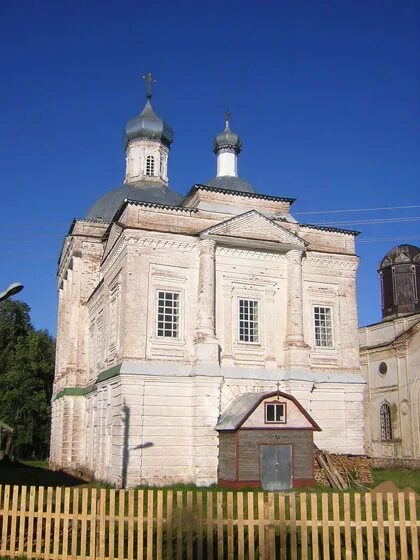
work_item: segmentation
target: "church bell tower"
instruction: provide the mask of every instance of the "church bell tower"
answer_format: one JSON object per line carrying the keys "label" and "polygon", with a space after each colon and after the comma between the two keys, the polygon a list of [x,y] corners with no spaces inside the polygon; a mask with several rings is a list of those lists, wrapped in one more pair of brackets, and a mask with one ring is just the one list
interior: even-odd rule
{"label": "church bell tower", "polygon": [[143,77],[147,83],[146,105],[141,113],[136,117],[128,121],[125,131],[126,149],[126,168],[125,183],[130,184],[143,181],[162,183],[168,186],[168,158],[169,150],[173,140],[173,129],[154,112],[151,103],[151,86],[155,81],[150,72]]}

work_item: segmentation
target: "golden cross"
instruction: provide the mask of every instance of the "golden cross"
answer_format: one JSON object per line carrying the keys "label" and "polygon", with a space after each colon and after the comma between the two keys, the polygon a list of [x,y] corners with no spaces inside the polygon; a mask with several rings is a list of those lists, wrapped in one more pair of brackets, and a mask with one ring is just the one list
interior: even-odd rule
{"label": "golden cross", "polygon": [[147,83],[147,99],[150,99],[152,96],[151,89],[151,85],[152,83],[156,83],[156,80],[155,80],[150,72],[146,73],[148,74],[142,76],[142,77]]}

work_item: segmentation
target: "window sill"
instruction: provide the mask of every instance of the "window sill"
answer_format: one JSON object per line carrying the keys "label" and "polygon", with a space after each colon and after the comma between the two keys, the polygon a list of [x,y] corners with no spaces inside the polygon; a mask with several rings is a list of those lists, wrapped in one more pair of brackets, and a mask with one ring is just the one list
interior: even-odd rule
{"label": "window sill", "polygon": [[321,347],[313,346],[311,351],[316,354],[336,355],[338,355],[338,349],[335,347]]}
{"label": "window sill", "polygon": [[165,346],[171,345],[176,346],[184,346],[185,344],[185,339],[183,338],[160,337],[159,338],[155,337],[154,337],[149,339],[150,344]]}

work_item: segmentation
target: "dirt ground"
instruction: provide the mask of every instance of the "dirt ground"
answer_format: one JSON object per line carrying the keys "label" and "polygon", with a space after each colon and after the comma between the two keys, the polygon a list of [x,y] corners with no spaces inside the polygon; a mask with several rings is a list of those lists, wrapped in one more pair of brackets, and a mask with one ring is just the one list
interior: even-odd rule
{"label": "dirt ground", "polygon": [[[390,481],[383,481],[370,491],[373,495],[371,500],[375,501],[375,494],[380,493],[385,494],[392,493],[395,499],[397,499],[397,495],[402,492],[406,495],[415,491],[410,487],[406,487],[402,489],[398,488],[394,482]],[[420,499],[420,495],[416,493],[416,500]]]}

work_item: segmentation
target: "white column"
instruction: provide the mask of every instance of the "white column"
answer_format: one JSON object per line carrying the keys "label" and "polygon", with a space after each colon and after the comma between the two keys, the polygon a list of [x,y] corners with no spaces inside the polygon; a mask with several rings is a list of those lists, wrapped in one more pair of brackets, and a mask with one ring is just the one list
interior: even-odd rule
{"label": "white column", "polygon": [[199,283],[198,298],[198,310],[196,336],[196,341],[201,341],[215,338],[215,248],[216,244],[215,241],[209,238],[200,239]]}
{"label": "white column", "polygon": [[286,364],[290,367],[307,365],[309,356],[309,347],[305,344],[303,330],[303,312],[302,267],[302,262],[303,250],[294,249],[287,252],[287,268],[288,272],[287,305],[287,333],[285,341],[286,357]]}
{"label": "white column", "polygon": [[209,238],[201,238],[200,243],[199,272],[198,303],[197,324],[195,338],[197,361],[209,361],[218,360],[218,345],[215,334],[215,251],[216,245],[215,241]]}
{"label": "white column", "polygon": [[233,306],[232,297],[232,280],[223,276],[223,317],[224,333],[221,360],[223,366],[234,367],[233,352],[232,327],[233,322],[232,315],[232,304]]}

